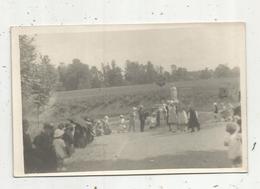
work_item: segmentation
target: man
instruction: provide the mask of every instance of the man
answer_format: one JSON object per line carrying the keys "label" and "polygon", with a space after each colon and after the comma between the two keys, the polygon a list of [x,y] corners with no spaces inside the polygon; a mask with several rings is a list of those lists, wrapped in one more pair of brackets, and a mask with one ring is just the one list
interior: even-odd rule
{"label": "man", "polygon": [[143,106],[144,105],[140,105],[139,112],[138,110],[139,115],[140,125],[140,131],[143,132],[144,130],[146,116]]}
{"label": "man", "polygon": [[36,154],[37,156],[41,161],[40,165],[38,165],[39,172],[49,172],[56,171],[57,166],[56,162],[56,158],[52,143],[53,143],[53,137],[54,129],[52,124],[46,123],[45,122],[43,129],[43,130],[40,134],[35,137],[34,142]]}

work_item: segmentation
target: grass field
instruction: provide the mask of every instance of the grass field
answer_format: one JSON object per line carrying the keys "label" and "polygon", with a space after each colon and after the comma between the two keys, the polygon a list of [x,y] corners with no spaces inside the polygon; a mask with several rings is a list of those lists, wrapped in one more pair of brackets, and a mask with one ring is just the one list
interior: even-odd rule
{"label": "grass field", "polygon": [[[77,90],[73,91],[59,92],[55,93],[51,99],[49,105],[42,115],[42,119],[62,119],[73,116],[78,116],[80,115],[85,116],[87,115],[94,118],[99,118],[105,116],[103,115],[115,116],[128,113],[133,107],[142,104],[148,109],[152,108],[156,104],[160,103],[161,99],[169,99],[170,95],[169,83],[162,87],[155,84],[116,87],[95,89]],[[212,111],[212,103],[218,101],[216,102],[224,101],[218,98],[219,92],[219,88],[224,87],[228,88],[231,94],[225,101],[231,102],[235,102],[238,98],[237,94],[239,90],[239,78],[228,78],[224,79],[215,79],[203,80],[189,81],[175,82],[174,84],[178,90],[178,98],[185,107],[192,103],[198,111]]]}

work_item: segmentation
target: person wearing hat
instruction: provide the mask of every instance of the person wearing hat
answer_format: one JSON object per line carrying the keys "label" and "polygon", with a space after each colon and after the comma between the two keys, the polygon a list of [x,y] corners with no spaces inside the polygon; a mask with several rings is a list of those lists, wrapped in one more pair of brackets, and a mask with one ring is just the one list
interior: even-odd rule
{"label": "person wearing hat", "polygon": [[44,123],[43,130],[41,133],[34,138],[34,142],[33,143],[35,147],[35,153],[41,163],[38,164],[37,167],[38,172],[49,172],[56,171],[56,165],[57,167],[55,153],[52,145],[53,141],[53,133],[54,129],[53,128],[53,124],[49,123]]}
{"label": "person wearing hat", "polygon": [[229,122],[231,123],[227,123],[226,127],[226,131],[228,134],[228,135],[224,142],[224,146],[227,146],[228,148],[228,157],[231,161],[233,167],[241,167],[242,161],[242,138],[240,133],[239,132],[239,128],[238,124],[234,122]]}
{"label": "person wearing hat", "polygon": [[67,169],[64,166],[64,160],[67,156],[66,149],[66,145],[63,139],[64,131],[60,129],[56,129],[54,133],[54,135],[53,146],[55,151],[57,163],[57,171],[64,171]]}

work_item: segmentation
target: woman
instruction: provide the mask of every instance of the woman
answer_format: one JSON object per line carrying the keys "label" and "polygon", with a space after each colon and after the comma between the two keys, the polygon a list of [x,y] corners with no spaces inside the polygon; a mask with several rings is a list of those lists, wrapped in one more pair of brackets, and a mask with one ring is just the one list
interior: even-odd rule
{"label": "woman", "polygon": [[180,131],[186,131],[187,129],[188,118],[187,115],[186,110],[185,112],[184,108],[181,108],[179,112],[178,110],[178,117],[177,115],[178,119],[178,124]]}
{"label": "woman", "polygon": [[132,112],[130,112],[129,119],[129,127],[128,131],[131,132],[131,131],[135,132],[135,127],[136,123],[137,111],[136,113],[137,109],[138,108],[134,107],[133,108]]}
{"label": "woman", "polygon": [[177,123],[177,117],[176,108],[172,102],[169,107],[168,114],[168,121],[169,131],[171,131],[176,132],[176,128],[171,128],[174,127]]}

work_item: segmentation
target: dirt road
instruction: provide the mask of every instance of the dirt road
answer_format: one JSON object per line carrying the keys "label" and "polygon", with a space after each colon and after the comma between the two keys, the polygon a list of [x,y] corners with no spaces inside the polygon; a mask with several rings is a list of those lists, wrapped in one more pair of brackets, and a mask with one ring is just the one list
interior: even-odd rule
{"label": "dirt road", "polygon": [[86,147],[85,149],[77,149],[75,153],[71,158],[67,160],[66,165],[68,171],[90,171],[113,170],[120,170],[129,169],[133,170],[150,169],[192,168],[213,168],[232,167],[227,157],[226,149],[223,145],[225,134],[225,129],[222,123],[214,124],[203,127],[201,131],[193,133],[172,133],[168,131],[167,127],[163,127],[151,130],[147,129],[144,133],[137,132],[133,133],[126,133],[114,134],[106,136],[96,137],[94,142]]}

